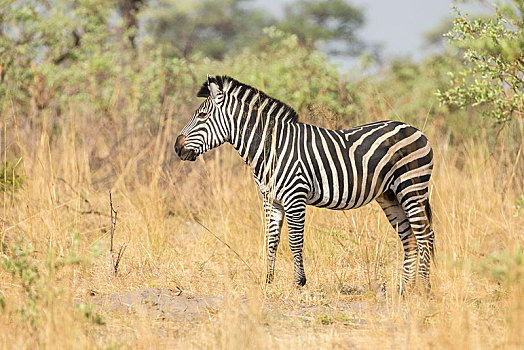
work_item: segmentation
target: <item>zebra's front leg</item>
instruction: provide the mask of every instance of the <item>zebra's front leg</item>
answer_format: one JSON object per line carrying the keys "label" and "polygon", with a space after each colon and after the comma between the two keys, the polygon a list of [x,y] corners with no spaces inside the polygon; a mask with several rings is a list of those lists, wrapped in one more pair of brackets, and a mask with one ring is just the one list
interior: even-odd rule
{"label": "zebra's front leg", "polygon": [[266,279],[266,283],[272,283],[274,276],[274,270],[277,250],[280,239],[281,230],[284,217],[284,210],[282,206],[268,200],[264,200],[265,218],[265,234],[267,243],[268,255],[268,261]]}
{"label": "zebra's front leg", "polygon": [[289,243],[291,251],[293,255],[294,265],[294,275],[293,282],[299,286],[304,286],[306,283],[306,278],[304,270],[302,252],[303,252],[304,236],[304,230],[305,214],[306,210],[305,206],[305,202],[301,201],[285,208],[289,232]]}

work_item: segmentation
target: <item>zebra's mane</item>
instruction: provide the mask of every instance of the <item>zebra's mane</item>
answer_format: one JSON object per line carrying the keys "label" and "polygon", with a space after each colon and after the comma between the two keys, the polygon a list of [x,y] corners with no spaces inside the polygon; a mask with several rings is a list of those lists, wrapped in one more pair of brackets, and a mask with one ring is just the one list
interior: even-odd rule
{"label": "zebra's mane", "polygon": [[253,95],[258,94],[259,96],[258,101],[255,102],[255,108],[259,107],[264,101],[268,100],[268,106],[276,104],[276,110],[283,108],[282,116],[286,116],[282,120],[290,122],[298,122],[298,114],[293,108],[277,99],[269,96],[262,91],[246,84],[240,82],[228,76],[220,76],[218,75],[214,77],[209,77],[207,81],[203,84],[197,94],[197,97],[202,97],[206,98],[210,96],[210,93],[208,85],[209,82],[213,82],[217,84],[220,89],[224,93],[230,93],[238,88],[242,89],[239,94],[244,95],[250,91],[253,92]]}

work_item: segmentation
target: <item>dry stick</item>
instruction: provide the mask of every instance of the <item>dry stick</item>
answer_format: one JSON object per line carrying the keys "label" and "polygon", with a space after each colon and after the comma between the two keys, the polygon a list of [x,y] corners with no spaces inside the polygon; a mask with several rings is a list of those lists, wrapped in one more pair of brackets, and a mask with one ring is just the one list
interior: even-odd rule
{"label": "dry stick", "polygon": [[243,263],[248,269],[255,279],[259,278],[258,277],[247,263],[239,254],[239,253],[234,250],[230,245],[219,237],[219,236],[212,232],[212,231],[197,220],[193,218],[195,222],[201,226],[212,235],[219,241],[222,243],[234,253]]}
{"label": "dry stick", "polygon": [[[3,149],[4,153],[3,164],[3,176],[6,186],[7,184],[7,143],[8,145],[7,138],[7,126],[6,113],[3,113],[3,103],[2,105],[3,127],[4,140]],[[2,233],[0,245],[0,252],[4,255],[4,244],[6,231],[5,228],[6,221],[2,219]],[[7,192],[3,190],[3,218],[7,218],[6,209],[7,202],[6,198]],[[9,87],[7,92],[10,92]]]}
{"label": "dry stick", "polygon": [[117,211],[114,210],[112,202],[112,198],[111,191],[109,191],[110,207],[110,218],[111,222],[110,229],[110,273],[113,273],[114,269],[113,248],[113,242],[114,230],[116,225]]}
{"label": "dry stick", "polygon": [[122,244],[119,249],[117,255],[116,262],[113,254],[113,240],[116,224],[118,211],[113,208],[112,197],[111,191],[109,191],[110,207],[111,215],[110,238],[110,258],[111,262],[110,271],[115,277],[117,274],[119,264],[127,246],[127,243]]}

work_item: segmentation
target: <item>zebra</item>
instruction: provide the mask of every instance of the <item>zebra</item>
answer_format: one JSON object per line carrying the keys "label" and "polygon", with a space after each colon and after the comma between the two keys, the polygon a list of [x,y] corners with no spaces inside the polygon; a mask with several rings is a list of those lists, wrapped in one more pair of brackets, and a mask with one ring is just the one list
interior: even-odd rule
{"label": "zebra", "polygon": [[427,291],[431,288],[429,279],[430,261],[433,257],[434,241],[431,210],[428,195],[428,186],[433,166],[433,155],[431,145],[423,133],[414,127],[398,121],[380,121],[341,130],[331,130],[300,122],[293,108],[255,88],[227,76],[209,76],[196,95],[205,99],[176,139],[175,150],[181,160],[195,161],[198,156],[227,142],[233,146],[251,169],[263,198],[267,255],[266,283],[272,283],[274,276],[276,254],[284,218],[287,219],[290,248],[293,256],[294,266],[293,282],[300,287],[306,283],[303,261],[304,228],[306,205],[343,210],[361,207],[375,200],[382,209],[393,228],[397,231],[404,249],[404,260],[400,288],[401,292],[412,289],[418,277]]}

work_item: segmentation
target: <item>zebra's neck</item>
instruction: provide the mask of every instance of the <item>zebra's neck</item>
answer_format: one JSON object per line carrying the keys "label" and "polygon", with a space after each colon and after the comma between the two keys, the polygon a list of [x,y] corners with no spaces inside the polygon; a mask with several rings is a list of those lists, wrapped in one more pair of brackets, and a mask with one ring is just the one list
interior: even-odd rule
{"label": "zebra's neck", "polygon": [[231,143],[243,159],[252,169],[257,181],[261,181],[263,177],[264,171],[271,163],[276,151],[280,132],[284,123],[295,123],[297,118],[296,113],[292,108],[277,100],[273,99],[253,88],[249,88],[244,91],[239,89],[234,89],[228,105],[228,114],[230,117]]}

